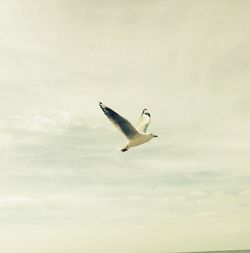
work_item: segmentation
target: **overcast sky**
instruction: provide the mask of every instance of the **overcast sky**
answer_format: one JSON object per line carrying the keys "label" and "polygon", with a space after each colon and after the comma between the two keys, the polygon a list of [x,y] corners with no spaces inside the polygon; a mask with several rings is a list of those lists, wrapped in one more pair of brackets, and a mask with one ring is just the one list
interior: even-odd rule
{"label": "overcast sky", "polygon": [[[157,253],[180,251],[250,248],[250,85],[250,1],[208,0],[200,1],[162,0],[41,0],[1,1],[0,18],[0,174],[0,252],[11,253]],[[147,108],[152,115],[152,124],[149,129],[160,137],[145,145],[132,149],[125,153],[118,152],[126,141],[109,122],[98,106],[100,100],[133,122],[137,121],[142,109]]]}

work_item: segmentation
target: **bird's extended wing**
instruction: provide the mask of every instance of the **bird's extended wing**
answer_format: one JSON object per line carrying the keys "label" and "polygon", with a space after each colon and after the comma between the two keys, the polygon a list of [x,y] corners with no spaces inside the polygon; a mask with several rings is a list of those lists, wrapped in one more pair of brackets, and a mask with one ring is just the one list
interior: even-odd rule
{"label": "bird's extended wing", "polygon": [[141,114],[136,128],[138,132],[141,132],[146,133],[148,127],[151,121],[151,116],[149,112],[148,113],[147,109],[144,109]]}
{"label": "bird's extended wing", "polygon": [[131,139],[135,136],[139,134],[137,130],[133,127],[131,123],[127,120],[114,111],[108,107],[104,105],[100,102],[99,105],[105,114],[118,129],[129,139]]}

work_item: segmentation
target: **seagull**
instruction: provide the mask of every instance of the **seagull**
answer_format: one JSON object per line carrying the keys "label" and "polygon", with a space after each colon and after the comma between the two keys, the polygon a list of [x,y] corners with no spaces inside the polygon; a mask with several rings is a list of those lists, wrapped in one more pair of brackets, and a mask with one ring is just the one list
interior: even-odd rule
{"label": "seagull", "polygon": [[101,102],[99,104],[104,113],[113,124],[116,127],[124,134],[127,139],[128,140],[126,144],[120,151],[124,152],[131,148],[148,142],[153,138],[158,136],[151,133],[146,133],[148,127],[151,121],[151,116],[147,109],[144,109],[141,114],[138,123],[136,127],[135,127],[126,119],[113,110],[106,106]]}

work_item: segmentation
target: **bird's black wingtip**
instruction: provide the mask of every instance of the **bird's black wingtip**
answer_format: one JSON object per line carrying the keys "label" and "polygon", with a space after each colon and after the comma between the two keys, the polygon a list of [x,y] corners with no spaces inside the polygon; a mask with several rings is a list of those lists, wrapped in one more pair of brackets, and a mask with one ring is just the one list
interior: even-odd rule
{"label": "bird's black wingtip", "polygon": [[150,117],[151,117],[150,113],[146,110],[148,109],[147,108],[143,109],[141,116],[142,115],[146,115]]}
{"label": "bird's black wingtip", "polygon": [[102,102],[99,102],[99,106],[103,109],[104,106]]}
{"label": "bird's black wingtip", "polygon": [[106,109],[105,111],[106,107],[102,102],[99,102],[99,105],[101,109],[102,109],[105,114],[106,114]]}
{"label": "bird's black wingtip", "polygon": [[145,107],[142,111],[141,116],[146,112],[144,111],[148,111],[147,110]]}

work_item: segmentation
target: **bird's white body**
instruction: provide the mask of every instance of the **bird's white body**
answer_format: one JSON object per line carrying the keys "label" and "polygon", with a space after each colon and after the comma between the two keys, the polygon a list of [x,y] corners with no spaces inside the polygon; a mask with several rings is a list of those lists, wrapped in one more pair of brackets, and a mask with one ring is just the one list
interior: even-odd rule
{"label": "bird's white body", "polygon": [[124,148],[128,147],[127,148],[127,149],[143,144],[149,142],[153,137],[153,135],[151,134],[139,133],[137,136],[130,140],[128,140],[128,141]]}
{"label": "bird's white body", "polygon": [[146,108],[143,110],[138,123],[136,127],[135,127],[126,119],[108,107],[104,105],[100,102],[99,104],[104,113],[110,120],[114,125],[116,127],[124,134],[128,141],[125,146],[125,147],[120,150],[123,152],[127,151],[130,148],[146,143],[152,139],[153,137],[157,137],[157,136],[150,133],[146,133],[146,131],[150,123],[151,119],[151,117],[149,113]]}

